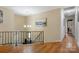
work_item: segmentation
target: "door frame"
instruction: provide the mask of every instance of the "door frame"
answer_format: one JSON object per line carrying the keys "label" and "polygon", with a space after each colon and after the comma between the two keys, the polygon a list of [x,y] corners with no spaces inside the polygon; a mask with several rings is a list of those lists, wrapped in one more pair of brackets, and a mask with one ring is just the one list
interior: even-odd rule
{"label": "door frame", "polygon": [[65,31],[64,20],[64,8],[61,8],[61,30],[60,28],[61,32],[60,30],[61,34],[60,32],[61,37],[60,35],[61,42],[64,38],[65,36]]}
{"label": "door frame", "polygon": [[[66,29],[64,25],[64,17],[65,19],[64,14],[64,8],[61,8],[61,32],[60,30],[61,34],[60,33],[61,37],[60,35],[61,39],[62,40],[63,40],[65,36],[66,32],[65,29]],[[77,42],[78,40],[78,21],[77,23],[78,17],[78,7],[75,6],[75,38]],[[79,45],[79,44],[78,43],[78,45]]]}

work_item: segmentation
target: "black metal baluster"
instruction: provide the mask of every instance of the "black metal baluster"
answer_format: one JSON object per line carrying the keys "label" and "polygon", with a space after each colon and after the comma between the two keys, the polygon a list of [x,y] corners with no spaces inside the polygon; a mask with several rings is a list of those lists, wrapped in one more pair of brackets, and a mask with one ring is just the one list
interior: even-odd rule
{"label": "black metal baluster", "polygon": [[24,37],[24,32],[22,32],[22,34],[23,44],[25,42]]}
{"label": "black metal baluster", "polygon": [[15,41],[15,35],[16,37],[15,32],[13,32],[13,44],[15,44],[14,39]]}
{"label": "black metal baluster", "polygon": [[15,32],[12,32],[12,46],[13,44],[13,33]]}
{"label": "black metal baluster", "polygon": [[[1,40],[1,31],[0,33],[0,42]],[[1,41],[0,43],[1,45]]]}
{"label": "black metal baluster", "polygon": [[4,33],[4,45],[5,43],[5,31]]}
{"label": "black metal baluster", "polygon": [[12,33],[11,31],[11,36],[10,41],[12,45],[12,40],[13,36],[12,38]]}
{"label": "black metal baluster", "polygon": [[3,45],[4,43],[4,31],[2,35],[3,41]]}
{"label": "black metal baluster", "polygon": [[32,32],[30,30],[30,45],[32,43],[32,39],[31,36]]}
{"label": "black metal baluster", "polygon": [[23,40],[25,40],[24,37],[24,31],[23,34]]}
{"label": "black metal baluster", "polygon": [[9,43],[9,31],[8,33],[8,45]]}
{"label": "black metal baluster", "polygon": [[40,33],[40,43],[41,41],[41,31]]}
{"label": "black metal baluster", "polygon": [[13,35],[12,44],[14,44],[15,34],[15,32],[13,32]]}
{"label": "black metal baluster", "polygon": [[12,32],[10,32],[10,44],[12,44],[12,40],[11,42],[12,38]]}
{"label": "black metal baluster", "polygon": [[16,47],[17,45],[17,31],[16,33]]}
{"label": "black metal baluster", "polygon": [[11,39],[13,45],[14,33],[13,31],[12,33],[12,39],[11,37],[12,41]]}
{"label": "black metal baluster", "polygon": [[19,32],[17,32],[17,46],[20,42],[19,37]]}
{"label": "black metal baluster", "polygon": [[21,44],[20,32],[19,30],[18,35],[18,40],[19,42],[17,43]]}
{"label": "black metal baluster", "polygon": [[44,30],[43,32],[43,45],[44,43]]}
{"label": "black metal baluster", "polygon": [[23,30],[22,33],[22,43],[24,43],[23,34]]}
{"label": "black metal baluster", "polygon": [[3,31],[2,33],[2,45],[3,43]]}
{"label": "black metal baluster", "polygon": [[6,34],[6,38],[5,36],[6,40],[6,45],[7,43],[7,31]]}
{"label": "black metal baluster", "polygon": [[41,34],[41,44],[43,42],[42,37],[42,31]]}
{"label": "black metal baluster", "polygon": [[8,39],[7,37],[8,41],[8,45],[9,43],[9,32],[7,32]]}
{"label": "black metal baluster", "polygon": [[23,43],[22,36],[22,30],[21,33],[21,45]]}
{"label": "black metal baluster", "polygon": [[22,43],[23,45],[23,42],[22,31],[21,34]]}
{"label": "black metal baluster", "polygon": [[5,45],[6,43],[6,31],[5,33]]}
{"label": "black metal baluster", "polygon": [[21,43],[22,45],[22,36],[21,38],[22,33],[20,31],[20,35]]}
{"label": "black metal baluster", "polygon": [[13,31],[13,39],[12,40],[13,44],[16,44],[16,41],[15,43],[16,39],[16,33],[17,32]]}
{"label": "black metal baluster", "polygon": [[20,33],[19,38],[20,36],[20,43],[22,44],[21,34],[21,30],[19,33]]}
{"label": "black metal baluster", "polygon": [[12,38],[11,36],[12,45],[13,43],[13,31],[11,34]]}
{"label": "black metal baluster", "polygon": [[11,32],[9,32],[10,38],[10,45],[11,43]]}
{"label": "black metal baluster", "polygon": [[1,32],[0,33],[0,40],[1,42],[0,43],[0,45],[2,41],[1,40]]}
{"label": "black metal baluster", "polygon": [[40,39],[41,33],[40,31],[39,37],[39,41],[42,41]]}

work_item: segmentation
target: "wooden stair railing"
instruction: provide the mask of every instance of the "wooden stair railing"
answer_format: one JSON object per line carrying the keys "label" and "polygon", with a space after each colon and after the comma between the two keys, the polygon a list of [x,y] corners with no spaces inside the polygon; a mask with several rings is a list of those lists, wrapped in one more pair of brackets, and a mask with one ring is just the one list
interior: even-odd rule
{"label": "wooden stair railing", "polygon": [[[32,43],[37,42],[37,41],[42,42],[40,41],[44,42],[44,32],[42,31],[0,31],[0,43],[1,45],[8,44],[15,44],[17,46],[19,44],[23,44],[25,40],[25,39],[33,41]],[[30,39],[29,36],[29,32],[30,34]]]}

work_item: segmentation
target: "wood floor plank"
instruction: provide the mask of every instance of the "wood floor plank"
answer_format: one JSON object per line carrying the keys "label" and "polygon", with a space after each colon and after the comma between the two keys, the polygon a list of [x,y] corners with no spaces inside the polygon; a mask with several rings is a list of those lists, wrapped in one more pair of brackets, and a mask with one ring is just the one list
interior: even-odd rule
{"label": "wood floor plank", "polygon": [[[44,44],[25,44],[25,45],[18,45],[19,46],[9,45],[10,44],[2,45],[0,46],[0,53],[72,53],[73,52],[73,53],[78,53],[79,51],[78,47],[77,47],[77,44],[75,38],[72,35],[67,35],[62,42],[52,42],[52,43],[44,43]],[[69,47],[68,45],[70,45]],[[70,42],[70,43],[69,42]],[[68,44],[69,43],[69,44]],[[71,44],[71,45],[70,44]]]}

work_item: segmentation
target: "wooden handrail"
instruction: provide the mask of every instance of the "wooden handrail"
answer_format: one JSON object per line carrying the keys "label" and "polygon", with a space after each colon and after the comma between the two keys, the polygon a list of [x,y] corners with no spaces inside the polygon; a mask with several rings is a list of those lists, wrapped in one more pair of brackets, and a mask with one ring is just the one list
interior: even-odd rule
{"label": "wooden handrail", "polygon": [[[27,40],[28,38],[28,33],[31,32],[29,33],[33,35],[33,34],[37,35],[34,37],[35,39],[33,40],[37,40],[40,41],[40,40],[44,41],[44,36],[43,38],[44,34],[43,33],[45,32],[42,31],[0,31],[0,44],[14,44],[18,45],[20,42],[22,44],[26,38]],[[33,39],[33,37],[31,37],[31,41]],[[39,33],[40,34],[35,34],[35,33]],[[41,39],[38,39],[39,38]]]}

